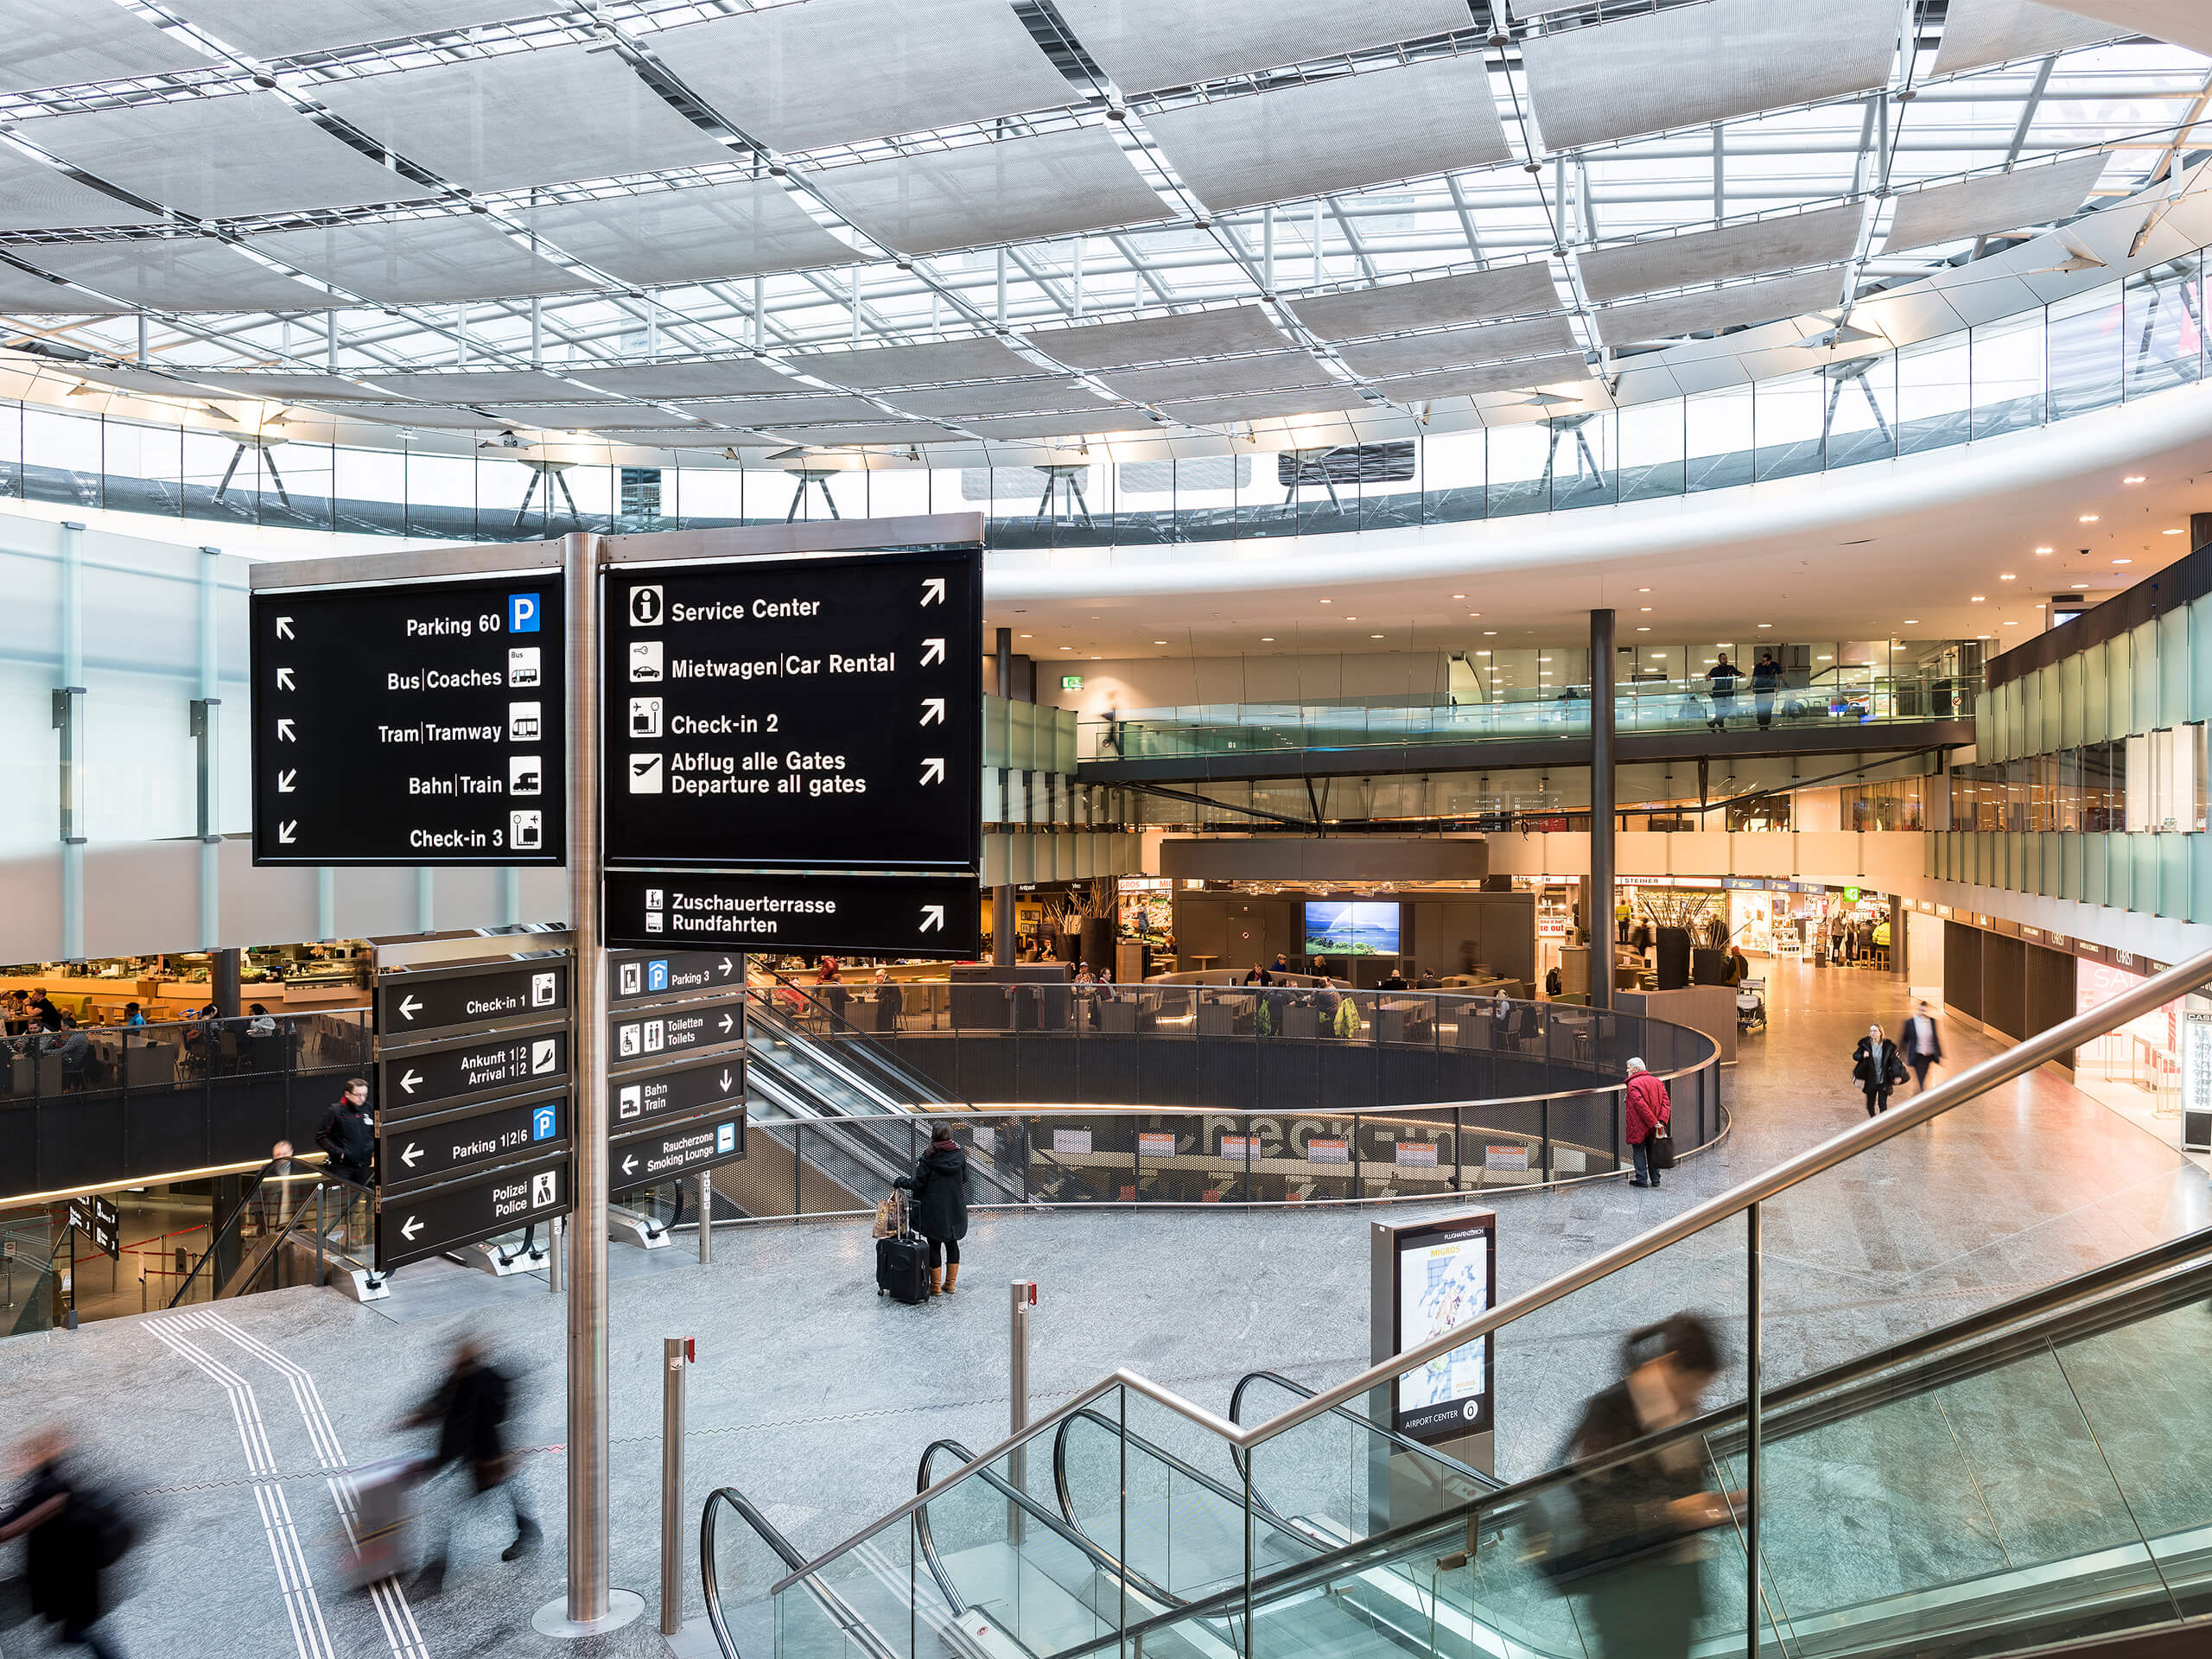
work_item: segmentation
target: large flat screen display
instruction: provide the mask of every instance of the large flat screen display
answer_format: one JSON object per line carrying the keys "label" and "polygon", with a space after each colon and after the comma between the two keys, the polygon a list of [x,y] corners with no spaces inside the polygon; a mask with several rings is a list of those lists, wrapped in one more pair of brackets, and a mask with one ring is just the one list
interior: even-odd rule
{"label": "large flat screen display", "polygon": [[1395,956],[1400,954],[1400,906],[1395,902],[1310,900],[1305,903],[1305,953],[1318,957]]}
{"label": "large flat screen display", "polygon": [[[1496,1289],[1493,1223],[1487,1217],[1402,1230],[1395,1237],[1395,1351],[1402,1353],[1478,1317],[1491,1306]],[[1394,1417],[1396,1432],[1427,1442],[1481,1432],[1491,1427],[1491,1395],[1489,1377],[1491,1338],[1483,1338],[1458,1347],[1402,1376],[1396,1382]]]}

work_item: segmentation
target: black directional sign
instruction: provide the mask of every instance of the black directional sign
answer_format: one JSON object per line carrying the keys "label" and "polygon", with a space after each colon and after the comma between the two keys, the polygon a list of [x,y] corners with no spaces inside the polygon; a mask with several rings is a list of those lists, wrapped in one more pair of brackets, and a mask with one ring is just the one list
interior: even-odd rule
{"label": "black directional sign", "polygon": [[549,1221],[569,1211],[573,1203],[569,1156],[565,1150],[417,1192],[385,1195],[379,1200],[376,1232],[375,1266],[379,1274],[465,1244]]}
{"label": "black directional sign", "polygon": [[564,1028],[555,1027],[518,1033],[505,1032],[443,1042],[385,1055],[379,1061],[381,1084],[376,1099],[381,1118],[386,1123],[405,1121],[461,1101],[541,1090],[566,1080],[569,1068],[569,1037]]}
{"label": "black directional sign", "polygon": [[253,594],[250,605],[255,864],[389,866],[558,865],[565,861],[564,632],[558,578],[531,575],[325,590],[272,590]]}
{"label": "black directional sign", "polygon": [[620,566],[605,576],[604,687],[606,861],[610,867],[979,869],[981,851],[981,554],[975,550],[763,559],[680,566]]}
{"label": "black directional sign", "polygon": [[613,952],[610,954],[610,996],[618,1003],[741,987],[745,980],[742,952],[734,950],[696,952],[666,951]]}
{"label": "black directional sign", "polygon": [[548,960],[531,963],[425,969],[381,976],[377,987],[376,1029],[384,1041],[403,1041],[415,1033],[488,1021],[541,1019],[561,1013],[567,1006],[567,963]]}
{"label": "black directional sign", "polygon": [[663,1126],[614,1141],[610,1149],[610,1185],[617,1190],[668,1180],[745,1157],[745,1116],[742,1108]]}
{"label": "black directional sign", "polygon": [[624,1013],[611,1021],[608,1059],[616,1067],[635,1061],[651,1060],[742,1039],[744,1027],[744,997],[740,994],[729,997],[674,1003],[663,1007],[640,1008]]}
{"label": "black directional sign", "polygon": [[972,959],[980,949],[979,894],[973,877],[850,877],[663,874],[610,873],[605,881],[607,934],[611,942],[632,946],[664,941],[672,947],[719,944],[738,949],[774,951],[820,950],[878,956]]}
{"label": "black directional sign", "polygon": [[104,1196],[95,1195],[86,1198],[72,1198],[68,1204],[68,1225],[91,1240],[95,1247],[113,1260],[119,1260],[120,1214],[113,1202]]}
{"label": "black directional sign", "polygon": [[745,1094],[744,1058],[740,1053],[701,1064],[661,1071],[618,1075],[609,1081],[609,1134],[618,1136],[658,1120],[742,1105]]}
{"label": "black directional sign", "polygon": [[565,1090],[380,1127],[378,1168],[381,1186],[385,1192],[435,1182],[481,1165],[566,1147],[570,1134],[569,1106]]}

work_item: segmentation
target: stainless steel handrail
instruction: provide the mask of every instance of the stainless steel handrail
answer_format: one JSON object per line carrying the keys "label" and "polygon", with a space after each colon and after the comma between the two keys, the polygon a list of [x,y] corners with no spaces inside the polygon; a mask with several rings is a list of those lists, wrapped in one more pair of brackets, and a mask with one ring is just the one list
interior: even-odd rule
{"label": "stainless steel handrail", "polygon": [[1972,1067],[1911,1101],[1863,1122],[1516,1297],[1318,1394],[1262,1423],[1245,1428],[1136,1373],[1119,1369],[925,1492],[829,1550],[772,1587],[778,1593],[931,1500],[939,1491],[1000,1458],[1117,1387],[1125,1388],[1183,1417],[1245,1452],[1412,1370],[1708,1229],[1909,1131],[2212,981],[2212,952],[2205,952]]}

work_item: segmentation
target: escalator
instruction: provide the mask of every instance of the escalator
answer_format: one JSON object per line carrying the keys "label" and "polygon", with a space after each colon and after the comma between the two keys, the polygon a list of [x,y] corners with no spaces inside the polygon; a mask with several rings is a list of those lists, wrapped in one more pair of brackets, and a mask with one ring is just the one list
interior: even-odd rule
{"label": "escalator", "polygon": [[[1758,1286],[1761,1205],[2024,1073],[2055,1052],[2212,979],[2209,956],[1978,1066],[1365,1373],[1318,1395],[1266,1372],[1239,1382],[1226,1419],[1124,1370],[1101,1380],[981,1458],[942,1442],[923,1455],[916,1499],[807,1563],[752,1522],[734,1491],[709,1501],[700,1538],[710,1611],[725,1654],[794,1659],[835,1652],[985,1659],[1244,1659],[1307,1654],[1383,1659],[1618,1659],[1622,1626],[1675,1597],[1700,1658],[1755,1652],[1802,1659],[1958,1659],[2057,1651],[2114,1635],[2179,1630],[2212,1617],[2212,1409],[2204,1380],[2212,1348],[2212,1230],[2200,1230],[1769,1389],[1760,1387],[1756,1319],[1743,1397],[1618,1448],[1506,1485],[1387,1434],[1357,1409],[1388,1377],[1589,1288],[1620,1295],[1623,1273],[1732,1218],[1742,1223],[1748,1284]],[[1651,1494],[1688,1483],[1713,1495],[1709,1528],[1650,1530]]]}
{"label": "escalator", "polygon": [[299,1285],[339,1284],[359,1300],[382,1296],[385,1280],[373,1270],[374,1192],[314,1165],[296,1161],[264,1170],[234,1210],[216,1225],[208,1247],[186,1274],[167,1306],[222,1300]]}

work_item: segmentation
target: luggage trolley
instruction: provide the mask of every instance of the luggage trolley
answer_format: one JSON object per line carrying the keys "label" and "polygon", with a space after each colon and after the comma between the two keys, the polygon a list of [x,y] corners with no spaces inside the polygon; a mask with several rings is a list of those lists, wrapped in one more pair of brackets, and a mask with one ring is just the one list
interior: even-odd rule
{"label": "luggage trolley", "polygon": [[1738,1033],[1747,1033],[1765,1028],[1767,1016],[1764,995],[1765,982],[1764,978],[1746,976],[1738,986],[1735,1001]]}

